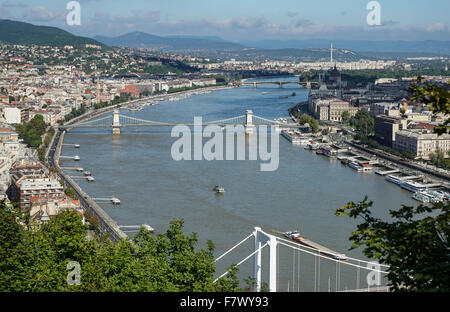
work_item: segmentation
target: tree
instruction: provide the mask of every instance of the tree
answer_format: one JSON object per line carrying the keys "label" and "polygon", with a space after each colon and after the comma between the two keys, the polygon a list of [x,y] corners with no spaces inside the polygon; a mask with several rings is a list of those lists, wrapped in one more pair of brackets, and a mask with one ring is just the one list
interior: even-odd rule
{"label": "tree", "polygon": [[302,114],[299,121],[302,125],[308,124],[310,128],[313,133],[317,133],[319,130],[319,123],[317,120],[310,116],[306,114]]}
{"label": "tree", "polygon": [[443,114],[445,117],[445,121],[441,124],[434,128],[434,132],[440,135],[447,133],[450,133],[450,119],[447,117],[450,113],[450,106],[449,101],[450,95],[450,91],[439,86],[435,84],[431,84],[427,82],[421,83],[423,79],[422,77],[418,77],[416,83],[410,86],[409,90],[413,95],[412,100],[421,103],[428,105],[434,114]]}
{"label": "tree", "polygon": [[41,137],[45,132],[47,126],[44,120],[42,115],[36,115],[28,123],[16,125],[16,130],[20,138],[24,140],[25,143],[31,147],[35,148],[39,147],[42,143]]}
{"label": "tree", "polygon": [[389,222],[373,217],[370,209],[373,204],[367,197],[362,201],[358,203],[351,202],[337,210],[335,214],[339,216],[346,215],[353,219],[362,218],[363,223],[359,224],[350,237],[353,249],[364,246],[363,252],[367,257],[377,259],[381,263],[389,266],[387,277],[391,284],[391,290],[396,291],[450,291],[450,257],[449,253],[450,217],[449,210],[450,206],[448,202],[434,204],[430,207],[422,205],[415,208],[404,206],[398,211],[389,210],[389,212],[394,221]]}
{"label": "tree", "polygon": [[71,197],[71,198],[76,200],[77,198],[75,190],[71,188],[68,188],[64,190],[64,192],[67,196]]}
{"label": "tree", "polygon": [[[94,235],[88,241],[87,236],[87,227],[81,222],[82,218],[73,210],[67,210],[54,217],[46,224],[31,223],[33,230],[29,230],[23,226],[24,215],[17,209],[8,208],[4,202],[0,202],[0,291],[117,291],[188,292],[235,291],[239,290],[239,282],[236,276],[237,268],[231,267],[228,275],[214,283],[215,263],[213,255],[214,245],[208,241],[206,248],[198,250],[197,234],[185,235],[182,230],[183,220],[176,220],[171,223],[167,232],[155,236],[143,227],[133,239],[123,239],[116,243],[111,241],[105,236]],[[67,284],[67,263],[75,260],[81,265],[81,285],[71,286]]]}
{"label": "tree", "polygon": [[446,169],[449,168],[450,168],[450,160],[445,157],[445,153],[441,150],[438,149],[436,152],[432,153],[429,154],[431,164],[432,164],[437,167],[441,167]]}
{"label": "tree", "polygon": [[355,127],[356,131],[360,134],[365,136],[366,138],[370,134],[374,132],[375,123],[373,118],[371,117],[367,111],[360,110],[357,113],[354,117],[352,117],[350,121],[351,125]]}
{"label": "tree", "polygon": [[344,111],[342,114],[341,118],[342,118],[343,123],[347,123],[349,122],[351,117],[349,111]]}
{"label": "tree", "polygon": [[413,152],[408,150],[407,152],[406,150],[403,154],[404,157],[408,159],[413,160],[417,157],[416,156]]}

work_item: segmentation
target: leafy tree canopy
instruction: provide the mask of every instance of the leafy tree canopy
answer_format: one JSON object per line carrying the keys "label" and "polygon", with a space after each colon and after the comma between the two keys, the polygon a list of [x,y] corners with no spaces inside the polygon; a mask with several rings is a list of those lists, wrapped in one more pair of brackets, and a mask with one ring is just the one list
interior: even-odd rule
{"label": "leafy tree canopy", "polygon": [[[0,201],[0,291],[91,291],[95,292],[118,291],[184,292],[240,291],[236,267],[231,267],[228,276],[214,283],[215,264],[213,255],[214,245],[208,241],[207,248],[198,250],[196,234],[186,235],[182,232],[183,220],[173,221],[166,233],[154,236],[144,228],[132,239],[122,240],[115,244],[104,237],[94,235],[94,239],[87,239],[87,228],[82,222],[82,218],[74,211],[65,211],[53,218],[47,224],[31,227],[35,230],[28,230],[21,221],[23,217],[17,209],[8,209],[4,203]],[[81,267],[81,284],[73,286],[67,284],[67,264],[71,261],[78,261]]]}
{"label": "leafy tree canopy", "polygon": [[404,206],[396,211],[392,210],[388,211],[393,219],[391,223],[383,221],[373,216],[371,210],[373,203],[366,198],[358,203],[351,202],[336,211],[336,215],[346,215],[354,219],[361,218],[363,221],[351,235],[350,239],[353,243],[352,249],[364,246],[363,252],[367,257],[376,259],[382,264],[389,265],[387,277],[391,283],[391,290],[398,291],[450,291],[450,257],[449,250],[450,220],[449,203],[437,203],[430,206],[421,205],[415,208]]}
{"label": "leafy tree canopy", "polygon": [[434,131],[438,134],[441,135],[446,133],[450,133],[450,121],[448,117],[450,113],[450,106],[449,102],[450,94],[448,90],[437,85],[428,83],[429,82],[422,83],[423,78],[418,76],[416,83],[410,86],[410,91],[413,95],[412,100],[428,105],[434,114],[443,114],[445,118],[444,122],[436,127]]}

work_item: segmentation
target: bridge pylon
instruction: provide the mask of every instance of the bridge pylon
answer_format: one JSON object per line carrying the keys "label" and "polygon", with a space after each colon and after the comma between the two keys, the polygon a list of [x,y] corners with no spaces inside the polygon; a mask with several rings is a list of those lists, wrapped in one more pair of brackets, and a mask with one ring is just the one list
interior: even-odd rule
{"label": "bridge pylon", "polygon": [[247,110],[246,113],[246,117],[245,128],[246,134],[252,134],[253,132],[254,127],[253,122],[253,112],[251,110]]}
{"label": "bridge pylon", "polygon": [[268,284],[270,292],[277,292],[277,270],[278,266],[277,261],[277,240],[275,236],[263,232],[261,228],[255,227],[253,232],[254,240],[254,250],[256,253],[254,257],[254,263],[253,276],[256,283],[256,291],[260,291],[262,286],[262,280],[261,276],[262,270],[262,253],[261,249],[263,244],[267,244],[269,247],[269,279]]}
{"label": "bridge pylon", "polygon": [[120,113],[119,109],[115,109],[114,111],[112,127],[113,134],[117,134],[117,135],[121,133],[120,127],[121,129],[120,120]]}

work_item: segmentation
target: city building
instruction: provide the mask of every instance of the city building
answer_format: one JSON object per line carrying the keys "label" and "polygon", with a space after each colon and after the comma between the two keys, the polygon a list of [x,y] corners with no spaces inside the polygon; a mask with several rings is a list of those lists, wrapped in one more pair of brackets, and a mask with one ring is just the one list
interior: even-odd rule
{"label": "city building", "polygon": [[386,146],[393,147],[393,143],[395,142],[396,138],[396,133],[401,130],[407,129],[407,120],[403,118],[399,117],[395,117],[383,115],[375,116],[375,137],[378,142]]}
{"label": "city building", "polygon": [[337,98],[327,98],[323,99],[317,99],[313,100],[312,107],[312,112],[315,118],[320,120],[329,121],[342,122],[342,116],[343,112],[349,112],[350,116],[351,117],[357,114],[358,108],[351,106],[348,102],[341,100]]}
{"label": "city building", "polygon": [[9,124],[21,124],[23,121],[21,109],[17,107],[4,107],[3,112],[4,110],[4,114],[5,122]]}
{"label": "city building", "polygon": [[64,195],[64,187],[56,180],[50,178],[46,178],[32,179],[26,178],[22,180],[19,180],[16,184],[18,191],[19,196],[18,201],[22,212],[28,211],[31,207],[31,198],[38,195],[56,199],[63,195]]}
{"label": "city building", "polygon": [[370,112],[369,112],[372,117],[375,117],[380,115],[384,115],[392,117],[400,117],[401,113],[400,112],[399,105],[401,104],[394,102],[378,102],[370,104]]}
{"label": "city building", "polygon": [[413,153],[417,158],[429,159],[429,155],[439,150],[443,152],[446,158],[448,155],[448,151],[450,151],[450,134],[444,134],[440,136],[428,130],[422,130],[401,130],[396,133],[396,139],[393,145],[394,149],[402,153],[409,151]]}
{"label": "city building", "polygon": [[36,195],[30,198],[30,210],[29,212],[31,220],[35,220],[43,222],[48,222],[49,220],[65,210],[76,210],[84,219],[84,213],[81,208],[79,200],[74,200],[66,195],[64,195],[49,197],[45,195]]}
{"label": "city building", "polygon": [[124,89],[120,90],[118,90],[118,92],[120,95],[125,94],[130,96],[134,98],[139,98],[140,92],[140,91],[136,86],[132,85],[126,85]]}

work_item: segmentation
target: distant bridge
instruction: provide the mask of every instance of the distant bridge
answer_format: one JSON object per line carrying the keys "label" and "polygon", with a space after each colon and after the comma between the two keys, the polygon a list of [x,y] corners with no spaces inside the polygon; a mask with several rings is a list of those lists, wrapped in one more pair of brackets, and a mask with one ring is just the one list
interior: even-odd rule
{"label": "distant bridge", "polygon": [[[113,114],[102,118],[72,124],[58,127],[62,130],[74,128],[94,128],[103,127],[112,128],[114,134],[120,134],[120,129],[123,127],[137,127],[166,126],[170,127],[179,126],[193,126],[198,125],[192,122],[186,123],[163,122],[140,119],[120,114],[120,110],[116,109]],[[206,122],[201,123],[204,126],[212,125],[223,126],[237,126],[241,125],[245,127],[247,133],[251,133],[254,127],[265,126],[274,126],[280,128],[297,128],[302,127],[296,123],[284,123],[264,118],[258,116],[254,116],[252,110],[247,110],[245,115],[238,116],[226,119]]]}
{"label": "distant bridge", "polygon": [[318,83],[316,82],[310,82],[290,81],[262,81],[252,82],[243,81],[239,82],[235,82],[234,85],[238,86],[242,86],[247,85],[252,86],[257,89],[259,85],[270,84],[276,85],[280,87],[281,88],[286,85],[291,84],[293,84],[305,87],[310,90],[313,85],[318,85]]}

